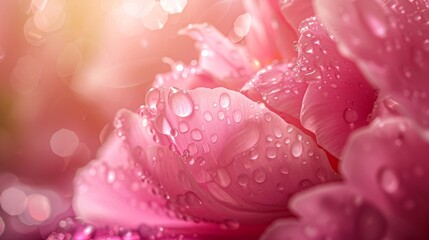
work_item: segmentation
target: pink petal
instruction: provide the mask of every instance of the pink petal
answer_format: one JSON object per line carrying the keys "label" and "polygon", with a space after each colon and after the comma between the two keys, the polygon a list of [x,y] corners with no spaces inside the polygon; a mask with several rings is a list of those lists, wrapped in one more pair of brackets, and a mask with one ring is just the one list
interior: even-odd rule
{"label": "pink petal", "polygon": [[192,64],[189,66],[185,66],[181,63],[174,63],[170,72],[166,73],[158,74],[153,84],[153,87],[158,88],[165,88],[174,87],[184,89],[193,89],[198,87],[202,87],[213,88],[219,86],[219,84],[215,82],[215,78],[203,70],[199,69],[199,67],[195,66],[197,64]]}
{"label": "pink petal", "polygon": [[143,223],[166,226],[185,226],[191,224],[168,216],[165,198],[156,195],[156,189],[147,182],[142,181],[142,173],[139,169],[134,167],[130,149],[116,136],[111,136],[100,151],[98,159],[92,162],[86,167],[80,170],[77,175],[75,181],[75,192],[73,206],[75,213],[84,221],[95,224],[98,226],[111,225],[119,225],[127,227],[136,227]]}
{"label": "pink petal", "polygon": [[[210,89],[199,88],[194,90],[184,91],[177,89],[164,90],[152,89],[147,96],[148,106],[143,107],[143,118],[122,112],[118,115],[123,120],[119,129],[131,148],[141,147],[145,153],[141,161],[143,169],[149,172],[153,180],[160,184],[175,210],[191,218],[206,219],[232,226],[240,224],[264,224],[277,217],[289,215],[285,203],[292,194],[300,190],[335,178],[323,151],[317,147],[313,140],[266,109],[264,105],[253,102],[239,93],[222,88]],[[149,141],[148,134],[152,136]]]}
{"label": "pink petal", "polygon": [[376,98],[376,92],[367,82],[355,65],[351,62],[345,59],[337,52],[335,43],[330,39],[324,28],[316,18],[310,18],[303,22],[300,29],[300,36],[298,48],[299,54],[296,69],[297,81],[304,81],[310,84],[305,94],[301,111],[301,121],[304,127],[315,133],[318,143],[325,149],[338,158],[349,134],[355,129],[368,124],[368,116],[372,111],[373,105]]}
{"label": "pink petal", "polygon": [[427,217],[429,213],[429,191],[427,185],[429,181],[429,163],[427,159],[429,152],[429,144],[426,133],[421,130],[414,122],[400,117],[395,117],[376,121],[368,127],[357,132],[351,138],[344,151],[344,163],[342,167],[344,174],[348,179],[350,185],[356,188],[366,197],[371,200],[386,213],[392,225],[399,235],[404,235],[406,239],[427,239],[429,235],[427,228]]}
{"label": "pink petal", "polygon": [[291,206],[301,218],[299,222],[297,221],[285,220],[269,228],[265,234],[265,240],[278,239],[284,239],[294,233],[294,239],[324,239],[341,240],[345,239],[356,240],[373,240],[384,239],[387,233],[387,221],[380,211],[371,204],[365,200],[353,190],[343,184],[331,184],[316,188],[298,195],[291,201]]}
{"label": "pink petal", "polygon": [[314,16],[315,16],[313,8],[312,1],[310,0],[288,0],[284,1],[281,1],[281,10],[287,22],[292,26],[295,31],[299,34],[298,30],[301,23],[303,21],[307,18]]}
{"label": "pink petal", "polygon": [[199,65],[201,69],[209,73],[221,82],[222,82],[223,86],[233,89],[239,89],[247,79],[248,76],[254,72],[249,58],[240,47],[233,44],[215,28],[207,24],[193,24],[179,32],[181,34],[188,35],[197,41],[197,45],[201,52],[200,53]]}
{"label": "pink petal", "polygon": [[295,29],[287,23],[280,10],[279,0],[252,0],[250,1],[243,1],[243,3],[252,17],[250,31],[245,40],[246,42],[246,46],[251,55],[260,61],[263,65],[268,64],[275,60],[291,60],[296,57],[296,53],[293,49],[293,42],[297,40],[297,34]]}
{"label": "pink petal", "polygon": [[427,24],[429,16],[429,6],[426,0],[409,1],[405,0],[391,1],[373,0],[317,0],[315,5],[322,21],[332,30],[339,42],[342,53],[354,60],[371,83],[382,91],[392,96],[393,100],[404,106],[404,112],[426,127],[429,126],[429,103],[428,99],[429,89],[429,82],[426,78],[429,74],[429,41],[428,37],[429,29]]}
{"label": "pink petal", "polygon": [[304,82],[297,82],[294,77],[294,69],[295,65],[291,63],[284,63],[276,65],[271,65],[257,72],[257,74],[240,90],[254,101],[262,101],[270,108],[278,112],[284,113],[296,119],[300,119],[300,115],[303,97],[308,86],[308,83]]}

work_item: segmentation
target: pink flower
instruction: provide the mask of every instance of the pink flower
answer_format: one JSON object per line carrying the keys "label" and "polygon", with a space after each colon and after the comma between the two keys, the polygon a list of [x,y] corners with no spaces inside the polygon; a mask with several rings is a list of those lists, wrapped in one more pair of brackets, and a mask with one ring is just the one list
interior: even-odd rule
{"label": "pink flower", "polygon": [[[334,162],[340,156],[349,134],[356,129],[368,124],[377,93],[368,83],[355,64],[338,53],[336,45],[317,18],[311,17],[302,22],[299,29],[294,30],[299,36],[296,40],[297,57],[275,62],[258,70],[260,63],[251,57],[252,44],[246,49],[234,45],[224,38],[216,29],[204,24],[194,25],[183,31],[195,39],[201,51],[199,62],[188,66],[174,62],[172,73],[158,75],[153,87],[146,95],[146,101],[136,113],[126,110],[118,111],[115,121],[116,131],[100,151],[98,158],[78,173],[75,183],[74,210],[81,219],[97,226],[118,225],[134,228],[142,224],[162,227],[185,235],[196,234],[203,238],[209,233],[213,237],[227,236],[236,238],[237,231],[228,231],[219,229],[239,230],[240,236],[249,239],[262,230],[276,218],[292,216],[287,205],[289,198],[297,192],[337,178],[329,163],[329,157]],[[281,26],[290,29],[297,27],[296,23],[287,23],[287,19],[282,19]],[[280,6],[273,1],[267,7],[280,14]],[[284,7],[284,12],[297,4]],[[284,46],[293,47],[286,42]]]}
{"label": "pink flower", "polygon": [[379,89],[381,93],[374,114],[374,119],[370,125],[356,131],[350,136],[342,154],[341,172],[345,178],[344,183],[328,185],[297,195],[291,202],[291,208],[300,218],[296,220],[284,220],[276,222],[261,239],[427,239],[429,235],[425,218],[428,213],[429,192],[426,185],[429,167],[427,160],[429,142],[427,136],[428,103],[427,96],[429,88],[427,77],[428,52],[426,46],[429,35],[427,27],[429,6],[426,1],[329,1],[315,1],[316,9],[320,17],[338,41],[339,48],[344,55],[356,62],[371,84]]}

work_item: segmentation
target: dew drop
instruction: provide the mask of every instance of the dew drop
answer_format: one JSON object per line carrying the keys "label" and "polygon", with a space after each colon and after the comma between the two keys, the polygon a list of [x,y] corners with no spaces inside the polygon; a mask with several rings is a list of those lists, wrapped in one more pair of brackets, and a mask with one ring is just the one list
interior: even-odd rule
{"label": "dew drop", "polygon": [[191,136],[193,140],[198,141],[202,140],[203,138],[203,133],[198,129],[196,128],[191,131]]}
{"label": "dew drop", "polygon": [[291,140],[289,137],[286,137],[284,141],[285,144],[290,144]]}
{"label": "dew drop", "polygon": [[278,191],[282,192],[285,191],[286,187],[284,184],[280,183],[278,183],[277,186]]}
{"label": "dew drop", "polygon": [[284,165],[280,167],[279,170],[281,174],[285,175],[289,174],[289,168],[286,166]]}
{"label": "dew drop", "polygon": [[259,153],[257,149],[251,149],[249,152],[249,158],[252,160],[257,160],[259,157]]}
{"label": "dew drop", "polygon": [[249,181],[249,177],[245,174],[240,174],[238,177],[238,184],[241,186],[246,187]]}
{"label": "dew drop", "polygon": [[225,119],[225,113],[223,111],[219,111],[218,113],[218,117],[220,121],[221,120]]}
{"label": "dew drop", "polygon": [[218,138],[217,134],[213,134],[212,136],[211,134],[211,141],[213,144],[217,142]]}
{"label": "dew drop", "polygon": [[388,168],[384,168],[386,169],[381,170],[380,175],[380,182],[382,189],[388,193],[393,193],[398,189],[399,185],[399,181],[397,176],[394,171]]}
{"label": "dew drop", "polygon": [[199,197],[193,192],[191,191],[189,191],[185,193],[185,200],[187,204],[191,207],[199,207],[204,204],[203,203]]}
{"label": "dew drop", "polygon": [[305,189],[307,189],[313,186],[314,185],[312,181],[308,179],[304,179],[300,181],[299,186],[300,188],[304,190]]}
{"label": "dew drop", "polygon": [[158,103],[159,103],[161,94],[159,89],[155,88],[151,88],[147,93],[145,98],[146,104],[149,108],[151,110],[155,112],[156,112]]}
{"label": "dew drop", "polygon": [[270,122],[272,119],[272,117],[270,113],[265,113],[264,115],[264,119],[268,122]]}
{"label": "dew drop", "polygon": [[208,122],[211,122],[213,119],[213,117],[211,113],[207,111],[203,114],[204,119]]}
{"label": "dew drop", "polygon": [[297,158],[301,156],[303,151],[303,147],[301,142],[299,141],[297,141],[293,143],[291,147],[292,156],[296,157]]}
{"label": "dew drop", "polygon": [[267,158],[272,159],[276,158],[277,154],[277,153],[276,149],[272,147],[268,147],[266,150],[266,154]]}
{"label": "dew drop", "polygon": [[219,98],[219,105],[223,108],[227,108],[229,107],[231,102],[231,98],[230,98],[229,94],[226,93],[222,93]]}
{"label": "dew drop", "polygon": [[169,101],[170,107],[173,113],[180,117],[187,117],[191,115],[193,111],[193,107],[194,105],[192,100],[188,93],[187,93],[183,91],[172,88],[172,93],[169,97]]}
{"label": "dew drop", "polygon": [[343,117],[346,123],[355,123],[358,119],[359,115],[358,117],[358,112],[355,110],[351,108],[348,108],[344,110]]}
{"label": "dew drop", "polygon": [[222,228],[224,228],[230,230],[235,230],[239,228],[240,227],[240,223],[236,220],[230,219],[224,220],[224,223],[222,224]]}
{"label": "dew drop", "polygon": [[240,123],[242,119],[242,114],[240,110],[234,110],[233,113],[233,119],[235,123]]}
{"label": "dew drop", "polygon": [[264,169],[265,168],[259,168],[253,171],[253,177],[255,181],[255,182],[260,183],[261,183],[265,182],[266,178],[266,173]]}
{"label": "dew drop", "polygon": [[180,123],[179,121],[179,130],[181,133],[185,133],[189,131],[189,127],[187,123],[185,121],[181,121]]}

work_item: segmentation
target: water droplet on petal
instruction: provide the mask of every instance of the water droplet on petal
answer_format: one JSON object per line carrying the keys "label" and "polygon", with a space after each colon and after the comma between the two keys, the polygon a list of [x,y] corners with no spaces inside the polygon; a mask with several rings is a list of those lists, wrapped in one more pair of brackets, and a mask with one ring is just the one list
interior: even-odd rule
{"label": "water droplet on petal", "polygon": [[301,156],[303,151],[303,147],[301,142],[299,141],[297,141],[293,143],[291,147],[292,156],[296,157],[297,158]]}
{"label": "water droplet on petal", "polygon": [[266,178],[266,173],[264,169],[265,168],[259,168],[253,171],[253,177],[255,181],[255,182],[260,183],[261,183],[265,182]]}
{"label": "water droplet on petal", "polygon": [[257,160],[259,156],[259,153],[257,149],[251,149],[249,152],[249,156],[251,160]]}
{"label": "water droplet on petal", "polygon": [[198,129],[196,128],[191,131],[191,136],[193,140],[198,141],[202,140],[203,138],[203,133]]}
{"label": "water droplet on petal", "polygon": [[359,116],[357,111],[351,108],[346,108],[348,109],[345,109],[343,116],[346,123],[354,123],[358,120]]}
{"label": "water droplet on petal", "polygon": [[268,147],[266,150],[266,154],[267,158],[272,159],[276,158],[277,154],[277,153],[276,149],[272,147]]}
{"label": "water droplet on petal", "polygon": [[216,143],[218,139],[218,138],[217,134],[213,134],[211,137],[211,141],[212,143]]}
{"label": "water droplet on petal", "polygon": [[233,113],[233,119],[235,123],[240,123],[242,119],[242,114],[240,110],[235,110]]}
{"label": "water droplet on petal", "polygon": [[213,119],[213,117],[211,113],[207,111],[203,114],[204,119],[208,122],[211,122]]}
{"label": "water droplet on petal", "polygon": [[249,181],[249,177],[245,174],[240,174],[238,177],[238,184],[241,186],[246,187]]}
{"label": "water droplet on petal", "polygon": [[284,166],[281,166],[279,170],[280,170],[280,173],[285,175],[289,174],[289,168],[287,166],[283,165]]}
{"label": "water droplet on petal", "polygon": [[188,132],[189,128],[189,126],[185,121],[181,121],[180,123],[179,121],[179,130],[181,133],[185,133]]}
{"label": "water droplet on petal", "polygon": [[231,99],[228,93],[222,93],[219,98],[219,105],[223,108],[228,108],[230,106],[231,100]]}
{"label": "water droplet on petal", "polygon": [[194,105],[192,100],[188,93],[185,92],[180,90],[172,89],[172,93],[169,98],[169,101],[170,107],[173,113],[180,117],[187,117],[191,115],[192,114]]}
{"label": "water droplet on petal", "polygon": [[240,223],[236,220],[231,219],[227,219],[227,221],[226,219],[222,225],[222,229],[223,228],[230,230],[235,230],[239,228],[240,227]]}
{"label": "water droplet on petal", "polygon": [[160,102],[161,94],[159,89],[157,88],[152,88],[147,92],[145,102],[146,100],[146,105],[148,106],[151,111],[156,112],[158,103]]}
{"label": "water droplet on petal", "polygon": [[386,169],[381,170],[380,175],[380,182],[382,189],[388,193],[393,193],[398,189],[399,185],[399,180],[397,176],[394,171],[388,168],[384,168]]}
{"label": "water droplet on petal", "polygon": [[201,200],[194,192],[189,191],[185,193],[185,200],[187,204],[191,207],[199,207],[204,204],[203,203]]}

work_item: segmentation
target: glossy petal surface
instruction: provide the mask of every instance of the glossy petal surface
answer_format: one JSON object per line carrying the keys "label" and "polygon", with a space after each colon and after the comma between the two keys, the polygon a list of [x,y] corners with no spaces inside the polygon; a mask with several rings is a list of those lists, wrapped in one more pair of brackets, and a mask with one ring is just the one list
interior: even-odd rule
{"label": "glossy petal surface", "polygon": [[405,0],[385,1],[359,0],[355,1],[349,0],[316,0],[315,4],[318,14],[331,31],[338,39],[341,52],[355,61],[374,86],[391,95],[393,99],[404,106],[404,113],[412,117],[424,127],[429,127],[429,102],[428,98],[429,88],[429,82],[427,78],[429,71],[427,67],[429,63],[429,6],[426,0],[409,1]]}

